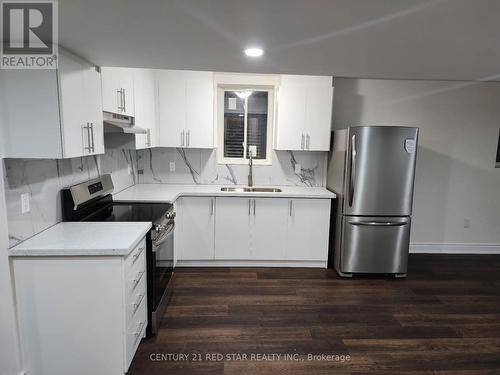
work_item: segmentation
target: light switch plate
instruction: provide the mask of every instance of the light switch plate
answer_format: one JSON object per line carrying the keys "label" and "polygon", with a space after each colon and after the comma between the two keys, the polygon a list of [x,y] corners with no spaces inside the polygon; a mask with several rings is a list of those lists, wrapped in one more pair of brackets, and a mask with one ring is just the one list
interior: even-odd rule
{"label": "light switch plate", "polygon": [[21,195],[21,213],[24,214],[30,212],[30,195],[29,193],[25,193]]}
{"label": "light switch plate", "polygon": [[300,174],[302,171],[302,169],[301,164],[297,163],[295,165],[295,172],[296,174]]}
{"label": "light switch plate", "polygon": [[170,162],[169,164],[169,168],[170,172],[175,172],[175,162]]}
{"label": "light switch plate", "polygon": [[464,218],[464,226],[463,224],[464,229],[468,229],[471,228],[471,219],[467,218]]}

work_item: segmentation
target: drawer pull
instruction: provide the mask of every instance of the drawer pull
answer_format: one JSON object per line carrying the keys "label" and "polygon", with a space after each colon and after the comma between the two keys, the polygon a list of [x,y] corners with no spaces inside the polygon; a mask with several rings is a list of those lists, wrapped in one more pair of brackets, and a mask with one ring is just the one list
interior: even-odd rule
{"label": "drawer pull", "polygon": [[138,327],[139,327],[137,331],[134,334],[136,342],[137,340],[140,336],[143,328],[145,324],[145,322],[139,322]]}
{"label": "drawer pull", "polygon": [[137,301],[132,304],[133,308],[133,313],[134,315],[140,305],[145,296],[145,294],[141,294],[140,296],[139,294],[139,297]]}
{"label": "drawer pull", "polygon": [[137,252],[137,253],[133,255],[132,263],[134,264],[140,256],[144,250],[144,247],[141,247]]}
{"label": "drawer pull", "polygon": [[137,277],[133,279],[132,278],[133,288],[135,288],[142,278],[143,274],[144,276],[145,271],[142,271],[137,273]]}

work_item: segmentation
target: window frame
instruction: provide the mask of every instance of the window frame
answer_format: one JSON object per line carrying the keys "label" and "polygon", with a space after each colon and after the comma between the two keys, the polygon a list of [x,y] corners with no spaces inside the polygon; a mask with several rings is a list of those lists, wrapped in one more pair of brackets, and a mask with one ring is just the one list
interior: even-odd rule
{"label": "window frame", "polygon": [[268,103],[266,145],[266,159],[253,159],[253,165],[272,165],[272,149],[274,132],[275,112],[275,103],[276,87],[273,85],[229,84],[221,84],[217,86],[217,101],[216,105],[217,111],[217,164],[224,164],[247,165],[250,160],[246,158],[247,154],[247,146],[246,148],[248,118],[247,113],[247,102],[248,98],[245,99],[244,137],[245,141],[244,154],[244,158],[232,158],[224,157],[224,91],[242,91],[246,90],[265,91],[268,93]]}

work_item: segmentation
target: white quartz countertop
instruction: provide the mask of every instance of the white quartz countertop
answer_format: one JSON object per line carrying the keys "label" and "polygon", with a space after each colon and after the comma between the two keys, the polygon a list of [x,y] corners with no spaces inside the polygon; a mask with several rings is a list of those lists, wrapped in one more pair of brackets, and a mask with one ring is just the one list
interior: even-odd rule
{"label": "white quartz countertop", "polygon": [[[325,188],[317,187],[276,186],[272,186],[282,189],[282,192],[225,192],[221,191],[222,185],[190,185],[168,184],[137,184],[113,195],[114,201],[121,202],[150,202],[173,203],[179,196],[215,196],[260,197],[313,198],[331,199],[337,196]],[[233,185],[228,187],[238,187]]]}
{"label": "white quartz countertop", "polygon": [[135,248],[150,229],[153,224],[146,222],[62,222],[51,227],[14,247],[9,250],[9,256],[126,256]]}

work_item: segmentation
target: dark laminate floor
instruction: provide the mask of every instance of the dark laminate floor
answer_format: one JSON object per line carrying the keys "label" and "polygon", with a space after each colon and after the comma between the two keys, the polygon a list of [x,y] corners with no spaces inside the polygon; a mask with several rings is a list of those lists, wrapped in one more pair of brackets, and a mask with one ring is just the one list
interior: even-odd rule
{"label": "dark laminate floor", "polygon": [[[447,256],[411,255],[409,266],[409,277],[403,280],[365,279],[342,280],[331,270],[305,269],[177,269],[175,279],[175,293],[163,321],[163,327],[156,338],[142,341],[128,374],[310,374],[419,374],[426,373],[464,375],[475,374],[500,374],[500,256]],[[281,360],[206,360],[206,353],[241,354],[282,354]],[[327,354],[350,355],[350,361],[320,360],[308,360],[307,354]],[[168,353],[189,355],[189,360],[169,360]],[[151,361],[150,356],[157,353],[164,355],[163,360]],[[300,354],[287,361],[283,360],[284,354]],[[194,361],[200,354],[202,361]]]}

